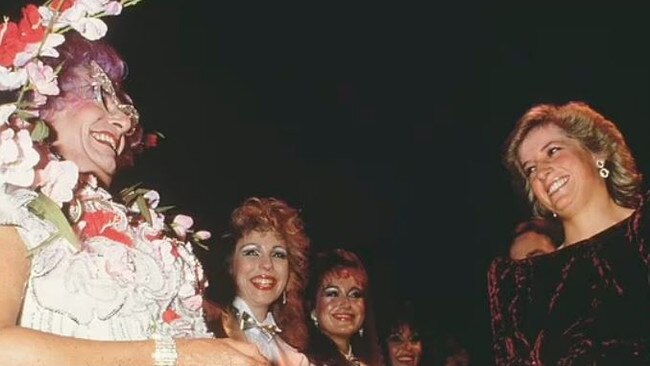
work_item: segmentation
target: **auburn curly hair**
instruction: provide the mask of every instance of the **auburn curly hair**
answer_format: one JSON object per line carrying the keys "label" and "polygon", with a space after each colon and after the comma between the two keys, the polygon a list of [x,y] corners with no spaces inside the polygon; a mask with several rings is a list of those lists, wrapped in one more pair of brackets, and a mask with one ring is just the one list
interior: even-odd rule
{"label": "auburn curly hair", "polygon": [[230,278],[226,283],[219,283],[208,288],[210,296],[223,308],[228,308],[232,303],[236,295],[236,285],[231,272],[233,257],[237,241],[253,231],[274,233],[287,245],[289,274],[286,288],[286,303],[277,300],[270,306],[270,310],[282,331],[280,335],[288,344],[301,351],[306,348],[308,341],[308,334],[303,300],[309,273],[308,265],[310,241],[305,231],[303,222],[299,215],[299,211],[281,200],[274,198],[262,198],[252,197],[247,199],[232,212],[230,223],[230,232],[223,236],[218,249],[224,259],[215,273],[217,279]]}

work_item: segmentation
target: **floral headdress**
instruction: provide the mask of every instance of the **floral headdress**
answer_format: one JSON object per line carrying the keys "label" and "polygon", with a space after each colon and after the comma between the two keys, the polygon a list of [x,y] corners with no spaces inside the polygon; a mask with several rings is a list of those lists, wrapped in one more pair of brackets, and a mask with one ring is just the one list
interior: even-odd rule
{"label": "floral headdress", "polygon": [[[61,91],[56,77],[63,65],[53,68],[42,61],[42,57],[59,58],[57,47],[64,43],[66,31],[74,30],[87,39],[93,41],[103,38],[107,32],[107,27],[102,18],[121,14],[123,8],[138,4],[141,0],[48,0],[41,6],[30,4],[22,8],[22,17],[17,24],[5,16],[0,24],[0,207],[9,191],[16,188],[34,188],[39,196],[30,203],[30,210],[57,225],[59,234],[76,246],[77,240],[69,219],[60,208],[74,200],[73,190],[79,181],[78,167],[72,162],[50,159],[46,156],[49,151],[45,142],[49,134],[49,128],[39,115],[38,108],[46,104],[48,97],[59,95]],[[158,193],[136,186],[121,191],[120,195],[125,204],[149,223],[153,223],[152,214],[162,217],[162,212],[170,207],[157,208],[157,201],[150,198]],[[165,231],[184,241],[187,233],[193,233],[190,240],[196,243],[209,238],[209,232],[191,230],[192,219],[184,215],[177,215]],[[96,85],[116,97],[111,82],[98,65],[93,63],[93,77],[99,79]],[[137,112],[129,105],[121,104],[117,106],[127,114],[137,116]],[[145,146],[156,146],[158,133],[146,137]],[[16,96],[8,102],[3,94]]]}
{"label": "floral headdress", "polygon": [[[22,9],[22,17],[18,23],[12,22],[5,15],[0,26],[0,92],[16,94],[15,100],[4,103],[0,98],[0,187],[6,184],[29,188],[34,182],[36,165],[39,161],[39,154],[34,150],[33,142],[40,142],[46,139],[49,133],[47,126],[39,117],[37,108],[45,104],[48,96],[57,96],[60,92],[57,80],[57,71],[42,62],[41,57],[57,58],[59,54],[56,48],[65,41],[65,33],[73,29],[89,40],[96,40],[104,37],[107,31],[107,26],[101,18],[112,15],[119,15],[123,8],[138,4],[141,0],[51,0],[39,7],[30,3]],[[32,93],[32,97],[27,100],[27,93]]]}

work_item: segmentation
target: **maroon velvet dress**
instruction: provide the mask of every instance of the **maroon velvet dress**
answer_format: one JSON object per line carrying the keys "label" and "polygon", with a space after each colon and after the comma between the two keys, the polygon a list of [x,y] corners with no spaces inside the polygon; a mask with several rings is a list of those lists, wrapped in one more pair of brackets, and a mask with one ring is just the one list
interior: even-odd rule
{"label": "maroon velvet dress", "polygon": [[496,365],[650,365],[650,279],[649,275],[650,219],[650,206],[647,202],[628,218],[590,238],[550,254],[520,261],[498,258],[491,264],[488,274],[488,288]]}

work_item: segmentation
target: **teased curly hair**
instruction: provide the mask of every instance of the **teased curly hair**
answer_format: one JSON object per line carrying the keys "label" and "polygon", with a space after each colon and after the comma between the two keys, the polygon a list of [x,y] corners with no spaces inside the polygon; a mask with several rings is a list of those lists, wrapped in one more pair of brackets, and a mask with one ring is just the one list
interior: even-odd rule
{"label": "teased curly hair", "polygon": [[528,110],[519,120],[507,140],[505,145],[503,162],[512,175],[515,186],[521,190],[533,207],[533,213],[539,217],[549,216],[550,212],[536,200],[519,160],[519,150],[522,143],[531,131],[542,126],[552,124],[560,128],[568,137],[580,142],[584,148],[595,154],[601,154],[605,160],[605,167],[611,172],[606,181],[607,189],[612,198],[618,205],[629,208],[636,208],[641,201],[641,197],[639,193],[642,179],[630,150],[621,133],[615,125],[583,102],[570,102],[560,106],[548,104],[537,105]]}
{"label": "teased curly hair", "polygon": [[[122,100],[130,102],[130,98],[122,88],[122,83],[128,72],[127,66],[115,49],[101,40],[89,41],[74,31],[66,33],[66,41],[57,48],[60,55],[56,58],[43,57],[43,62],[54,68],[61,67],[57,77],[61,92],[58,96],[49,97],[47,103],[40,108],[41,115],[46,121],[51,114],[66,107],[69,103],[75,99],[92,97],[91,90],[87,79],[91,61],[95,61],[110,78],[118,97]],[[126,137],[126,147],[119,157],[117,162],[119,167],[128,167],[133,165],[134,155],[142,150],[142,127],[138,124],[133,132]]]}
{"label": "teased curly hair", "polygon": [[305,349],[308,341],[308,337],[303,299],[309,273],[308,262],[310,241],[305,232],[303,222],[299,215],[299,211],[281,200],[274,198],[262,198],[252,197],[247,199],[232,212],[230,224],[230,232],[222,237],[222,241],[219,246],[221,257],[225,259],[215,273],[217,279],[229,278],[230,280],[208,288],[210,296],[223,308],[229,308],[236,295],[236,286],[231,271],[234,252],[237,241],[253,231],[266,232],[272,232],[286,243],[288,254],[289,273],[286,289],[286,305],[277,300],[271,305],[270,310],[282,331],[280,335],[287,343],[301,351]]}
{"label": "teased curly hair", "polygon": [[[356,333],[352,337],[350,342],[356,356],[366,364],[370,366],[383,366],[383,358],[379,343],[372,304],[370,287],[368,274],[362,261],[356,254],[347,250],[338,248],[318,253],[313,260],[312,272],[310,276],[311,280],[307,292],[307,301],[310,309],[315,309],[316,301],[323,282],[330,274],[339,272],[343,270],[353,270],[360,274],[361,285],[365,288],[365,316],[362,326],[364,330],[363,337]],[[349,363],[338,350],[336,344],[316,327],[311,321],[309,325],[310,337],[310,344],[306,352],[312,364],[317,366],[334,365],[349,365]]]}

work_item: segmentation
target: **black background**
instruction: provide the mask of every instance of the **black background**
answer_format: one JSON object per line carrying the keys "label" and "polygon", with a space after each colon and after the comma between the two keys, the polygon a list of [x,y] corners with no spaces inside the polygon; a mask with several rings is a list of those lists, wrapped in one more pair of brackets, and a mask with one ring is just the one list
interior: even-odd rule
{"label": "black background", "polygon": [[[393,298],[411,298],[430,332],[454,331],[467,343],[477,364],[489,364],[490,335],[484,275],[491,258],[504,252],[516,221],[528,217],[527,207],[515,196],[500,160],[502,145],[515,120],[530,106],[542,102],[586,101],[621,126],[644,172],[650,163],[647,139],[650,70],[647,10],[556,6],[489,6],[477,1],[422,5],[339,2],[299,3],[260,2],[172,1],[147,0],[116,17],[106,18],[109,28],[107,39],[120,51],[131,68],[127,86],[140,111],[145,127],[167,135],[159,148],[144,153],[135,169],[121,176],[118,186],[140,181],[161,193],[163,204],[173,204],[195,217],[199,226],[219,234],[225,227],[230,211],[248,196],[277,196],[301,208],[315,249],[342,246],[360,253],[371,271],[379,317],[385,317]],[[16,19],[23,1],[0,4],[0,12]],[[200,253],[210,268],[211,253]]]}

